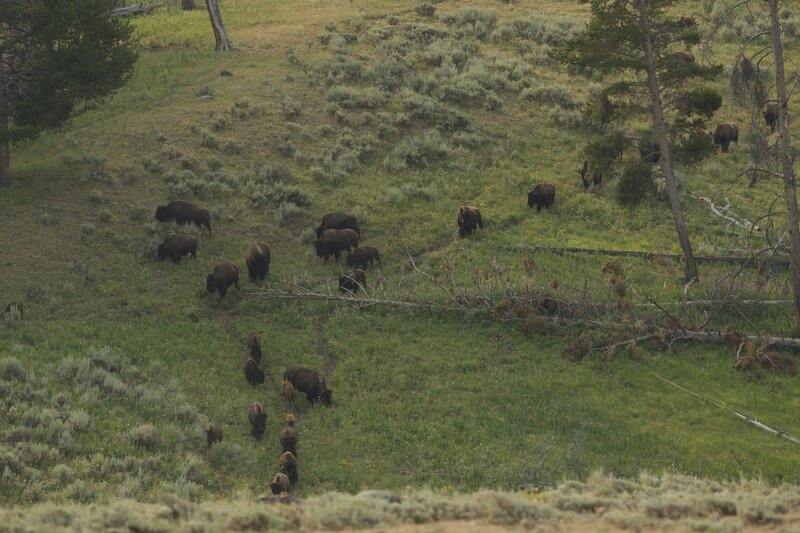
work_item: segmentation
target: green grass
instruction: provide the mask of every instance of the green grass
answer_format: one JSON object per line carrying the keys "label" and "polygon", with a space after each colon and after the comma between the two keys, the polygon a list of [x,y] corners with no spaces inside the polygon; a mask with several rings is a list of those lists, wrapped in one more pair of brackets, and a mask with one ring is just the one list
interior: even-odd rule
{"label": "green grass", "polygon": [[[249,281],[220,303],[205,293],[204,277],[220,261],[235,261],[244,272],[243,252],[254,239],[272,246],[271,284],[295,283],[320,292],[334,291],[344,263],[323,265],[303,236],[330,210],[358,212],[365,243],[379,248],[385,267],[367,274],[377,298],[451,301],[434,282],[411,267],[407,254],[440,283],[452,278],[472,299],[479,295],[472,278],[480,278],[495,304],[512,288],[517,294],[549,292],[563,300],[612,304],[598,319],[632,322],[663,319],[644,306],[620,311],[604,257],[532,253],[512,247],[530,244],[675,252],[676,242],[669,209],[660,199],[630,210],[615,204],[612,177],[597,193],[584,194],[577,173],[590,128],[552,121],[553,103],[526,100],[525,89],[557,85],[559,100],[586,97],[589,81],[546,58],[548,43],[502,38],[502,26],[515,18],[541,20],[556,39],[552,16],[574,25],[587,17],[585,8],[569,2],[474,3],[497,12],[498,37],[475,38],[458,2],[439,2],[433,20],[416,14],[413,2],[317,3],[300,9],[281,2],[251,0],[222,7],[237,52],[214,55],[206,13],[162,9],[135,22],[142,54],[129,85],[65,128],[13,149],[14,184],[0,196],[1,303],[23,301],[26,320],[0,324],[0,353],[3,390],[2,418],[14,421],[0,429],[2,502],[101,501],[118,496],[153,502],[166,493],[202,500],[264,492],[277,467],[279,430],[288,407],[277,399],[281,375],[287,366],[332,367],[333,408],[309,407],[301,396],[294,407],[299,416],[300,496],[373,488],[508,489],[527,483],[549,486],[566,478],[584,479],[597,468],[625,478],[663,469],[721,480],[756,475],[771,483],[800,481],[791,446],[734,418],[729,410],[739,410],[792,435],[800,435],[796,377],[735,371],[735,354],[727,348],[679,343],[664,352],[649,344],[609,356],[593,351],[575,365],[562,354],[583,330],[554,324],[542,335],[524,333],[525,325],[512,314],[397,311],[375,306],[266,300]],[[689,194],[730,200],[736,216],[756,220],[782,188],[766,179],[753,190],[736,173],[747,164],[745,144],[683,172],[687,220],[698,253],[764,245],[765,239],[729,227]],[[790,290],[785,272],[768,279],[751,268],[734,277],[731,267],[702,266],[702,281],[685,288],[678,264],[625,258],[621,262],[631,304],[720,297],[731,290],[742,298],[786,298]],[[201,231],[198,258],[176,265],[154,261],[153,245],[175,227],[152,219],[154,208],[175,193],[185,194],[212,211],[213,237]],[[794,329],[787,306],[762,309],[693,308],[683,319],[723,331],[728,322],[755,334],[791,335]],[[246,333],[261,332],[268,384],[251,390],[242,377]],[[121,366],[95,383],[63,377],[70,359],[78,366],[100,353]],[[421,43],[426,27],[460,37],[471,57],[460,70],[436,64],[443,50],[460,62],[458,46]],[[455,211],[462,204],[480,206],[487,227],[468,239],[456,240]],[[525,193],[537,182],[556,183],[556,205],[538,214],[527,208]],[[254,399],[266,403],[268,432],[259,444],[250,437],[245,409]],[[408,69],[399,81],[380,68],[390,49],[401,50]],[[210,422],[222,426],[226,440],[207,452],[203,430]],[[667,386],[658,375],[724,404],[724,410]],[[725,101],[717,118],[745,123],[746,112]],[[330,93],[370,100],[365,107],[331,106]],[[731,61],[736,46],[721,43],[714,49],[721,61]],[[371,109],[376,82],[387,95],[380,109]],[[30,413],[42,412],[59,419],[42,428]],[[599,346],[626,338],[592,333]],[[358,35],[358,43],[343,45],[336,32]],[[716,87],[728,95],[723,78]]]}

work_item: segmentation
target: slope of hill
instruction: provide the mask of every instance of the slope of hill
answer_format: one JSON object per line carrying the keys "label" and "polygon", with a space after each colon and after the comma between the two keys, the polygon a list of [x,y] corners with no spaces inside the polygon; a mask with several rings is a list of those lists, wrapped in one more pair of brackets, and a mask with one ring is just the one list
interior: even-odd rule
{"label": "slope of hill", "polygon": [[[665,350],[647,343],[608,351],[591,349],[627,340],[523,309],[494,309],[504,296],[524,294],[577,302],[576,315],[643,326],[656,314],[638,304],[736,296],[726,308],[693,307],[687,318],[723,330],[728,321],[751,333],[791,334],[788,307],[748,308],[738,300],[787,298],[786,274],[706,265],[700,283],[685,287],[676,264],[630,258],[609,266],[607,257],[531,253],[514,246],[532,244],[667,251],[676,249],[668,207],[657,199],[632,210],[620,208],[613,199],[613,178],[595,193],[583,193],[578,176],[583,144],[594,132],[581,120],[580,103],[593,88],[592,73],[572,73],[552,58],[553,47],[578,30],[588,11],[572,2],[440,2],[427,9],[414,2],[325,2],[302,6],[270,0],[243,0],[224,6],[224,19],[238,51],[212,54],[207,14],[164,9],[135,20],[142,54],[131,82],[102,106],[76,119],[66,131],[47,135],[14,150],[14,184],[0,196],[3,301],[22,301],[26,318],[0,327],[0,410],[0,502],[27,503],[47,499],[87,502],[122,497],[148,501],[170,493],[189,500],[228,497],[243,489],[261,493],[276,471],[283,414],[292,409],[299,415],[301,480],[296,495],[410,486],[466,490],[552,484],[565,477],[583,479],[597,467],[624,477],[663,469],[720,479],[757,475],[770,482],[798,482],[797,457],[790,445],[737,420],[729,411],[742,411],[790,434],[798,435],[796,378],[764,371],[738,372],[734,349],[675,343]],[[747,160],[745,142],[730,154],[717,154],[694,169],[683,169],[689,225],[700,252],[761,246],[765,238],[730,227],[690,194],[729,199],[737,217],[756,220],[780,188],[766,179],[753,189],[737,174]],[[299,287],[322,294],[335,293],[343,262],[323,264],[313,253],[311,229],[324,213],[339,209],[358,215],[366,244],[380,248],[384,267],[368,272],[368,293],[375,299],[434,302],[447,308],[411,309],[343,302],[277,300],[260,289]],[[252,240],[267,240],[274,254],[267,284],[249,283],[220,302],[205,293],[205,275],[221,260],[243,264],[244,249]],[[277,397],[283,370],[297,364],[325,370],[335,394],[332,408],[284,403]],[[154,207],[174,197],[188,198],[212,210],[214,235],[155,222]],[[200,235],[198,258],[175,265],[156,261],[155,246],[175,228]],[[262,334],[268,383],[252,390],[242,378],[246,333]],[[456,239],[455,211],[462,203],[481,207],[487,226],[467,239]],[[527,207],[525,193],[538,181],[557,184],[554,208],[537,213]],[[267,435],[260,443],[250,436],[245,409],[255,399],[268,406]],[[223,427],[225,441],[207,451],[204,430],[211,422]],[[718,117],[744,123],[748,113],[726,99]],[[729,65],[736,46],[718,43],[713,57]],[[661,377],[703,394],[724,408],[671,388]],[[479,304],[473,313],[449,310],[467,301]],[[715,85],[728,95],[725,79]]]}

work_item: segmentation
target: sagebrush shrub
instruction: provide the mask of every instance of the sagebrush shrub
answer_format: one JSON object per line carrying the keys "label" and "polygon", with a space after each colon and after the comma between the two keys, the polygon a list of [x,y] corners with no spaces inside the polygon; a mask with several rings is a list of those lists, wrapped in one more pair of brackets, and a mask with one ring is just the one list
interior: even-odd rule
{"label": "sagebrush shrub", "polygon": [[436,130],[427,130],[419,134],[404,138],[391,152],[384,160],[385,166],[390,170],[421,169],[427,168],[436,162],[445,158],[450,154],[450,149]]}

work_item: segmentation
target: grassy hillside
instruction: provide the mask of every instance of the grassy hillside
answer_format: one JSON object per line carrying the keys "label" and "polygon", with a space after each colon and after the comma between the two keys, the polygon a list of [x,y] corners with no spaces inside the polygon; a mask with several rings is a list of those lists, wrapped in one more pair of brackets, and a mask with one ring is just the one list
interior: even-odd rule
{"label": "grassy hillside", "polygon": [[[577,174],[585,142],[596,133],[581,117],[579,106],[598,81],[597,74],[572,72],[552,58],[553,47],[578,30],[589,12],[572,2],[439,2],[433,15],[414,2],[315,2],[305,5],[267,0],[242,0],[222,6],[236,52],[215,55],[206,13],[163,9],[135,20],[141,56],[129,85],[64,130],[18,147],[13,152],[14,184],[0,195],[1,303],[21,301],[26,318],[0,326],[0,387],[3,425],[0,429],[0,502],[27,503],[47,499],[89,502],[118,496],[148,501],[168,492],[190,500],[228,497],[242,490],[262,493],[277,469],[279,428],[288,409],[299,416],[300,496],[413,486],[465,490],[551,484],[565,477],[582,479],[597,468],[625,477],[664,469],[722,480],[744,476],[797,483],[800,470],[793,447],[740,421],[729,410],[740,410],[792,435],[800,434],[797,378],[760,370],[743,374],[734,368],[736,354],[728,348],[675,343],[665,350],[649,343],[611,353],[591,350],[569,359],[581,345],[605,346],[626,338],[544,320],[542,316],[491,310],[509,292],[610,305],[588,317],[635,324],[662,319],[642,302],[690,299],[784,299],[789,295],[786,273],[704,265],[701,282],[684,287],[678,264],[629,258],[609,274],[606,257],[534,254],[513,247],[528,244],[662,251],[677,249],[669,209],[658,196],[631,210],[615,203],[613,177],[594,193],[584,193]],[[369,292],[374,298],[452,303],[441,287],[465,291],[461,300],[490,301],[489,310],[472,313],[269,299],[251,282],[221,302],[205,293],[204,277],[218,261],[235,261],[244,272],[243,250],[255,239],[268,241],[274,254],[268,285],[334,293],[344,262],[323,264],[313,253],[311,229],[327,211],[357,213],[366,243],[380,248],[384,266],[369,273]],[[764,246],[764,234],[749,235],[712,214],[699,195],[730,201],[735,216],[755,221],[782,190],[775,179],[747,187],[745,140],[729,154],[717,154],[696,167],[681,169],[688,224],[699,253]],[[155,246],[176,227],[153,220],[154,207],[174,197],[190,198],[213,211],[214,236],[184,227],[200,236],[199,258],[176,265],[156,261]],[[792,330],[789,307],[754,308],[743,305],[693,307],[686,318],[716,331],[729,323],[754,334],[790,335]],[[333,408],[311,407],[301,397],[292,408],[278,400],[281,373],[293,364],[326,370],[335,393]],[[244,339],[249,330],[261,332],[268,383],[252,390],[243,379]],[[468,239],[456,239],[455,211],[462,203],[481,207],[487,227]],[[731,68],[737,34],[751,22],[734,17],[714,44],[712,58]],[[527,208],[525,194],[533,184],[548,181],[558,186],[555,207],[538,214]],[[250,437],[245,409],[255,399],[268,406],[268,430],[262,443]],[[749,113],[726,98],[717,118],[748,124]],[[223,427],[224,442],[207,451],[203,430],[211,422]],[[714,399],[722,408],[671,388],[660,376]],[[714,85],[729,95],[725,77]]]}

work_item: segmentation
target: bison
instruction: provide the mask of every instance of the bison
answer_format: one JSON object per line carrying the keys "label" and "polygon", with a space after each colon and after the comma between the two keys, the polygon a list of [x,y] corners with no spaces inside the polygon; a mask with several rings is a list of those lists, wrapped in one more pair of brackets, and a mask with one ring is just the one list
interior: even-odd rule
{"label": "bison", "polygon": [[271,253],[270,247],[265,243],[252,242],[247,248],[245,256],[245,261],[251,282],[255,282],[257,279],[263,281],[269,272]]}
{"label": "bison", "polygon": [[217,443],[222,442],[223,438],[223,434],[221,429],[217,425],[212,425],[206,430],[207,438],[207,446],[210,450],[213,444]]}
{"label": "bison", "polygon": [[339,277],[339,288],[341,292],[349,292],[354,293],[361,287],[366,289],[366,274],[364,270],[356,269]]}
{"label": "bison", "polygon": [[530,208],[536,205],[538,213],[543,208],[549,209],[553,205],[555,194],[555,185],[548,183],[542,183],[536,185],[528,194],[528,207]]}
{"label": "bison", "polygon": [[279,441],[282,449],[282,453],[289,451],[297,458],[298,454],[296,450],[297,442],[297,431],[295,427],[291,426],[286,426],[281,431],[279,435]]}
{"label": "bison", "polygon": [[457,224],[459,228],[459,236],[464,237],[472,234],[477,226],[483,229],[483,223],[480,211],[477,207],[464,206],[460,206],[457,212]]}
{"label": "bison", "polygon": [[315,230],[318,240],[326,229],[352,229],[360,238],[360,229],[356,217],[353,215],[340,212],[336,212],[332,213],[329,213],[323,216],[321,223]]}
{"label": "bison", "polygon": [[325,229],[320,236],[315,242],[316,256],[324,258],[324,263],[326,263],[330,255],[334,256],[337,263],[342,251],[346,250],[350,252],[352,248],[357,248],[359,244],[359,235],[352,229]]}
{"label": "bison", "polygon": [[720,145],[722,152],[727,153],[729,150],[729,146],[731,142],[736,142],[738,146],[738,137],[739,129],[737,125],[733,123],[722,123],[717,125],[716,129],[712,135],[713,142]]}
{"label": "bison", "polygon": [[248,420],[252,427],[250,431],[257,441],[261,439],[266,428],[267,415],[264,406],[258,400],[251,403],[248,409]]}
{"label": "bison", "polygon": [[290,382],[295,390],[301,392],[305,392],[307,398],[313,405],[318,398],[324,405],[330,406],[332,399],[332,390],[327,387],[326,379],[324,375],[317,371],[301,367],[291,367],[284,372],[284,381]]}
{"label": "bison", "polygon": [[382,265],[378,250],[374,247],[370,246],[360,246],[347,256],[346,261],[347,266],[364,270],[373,265],[373,261],[377,261],[378,265],[382,267]]}
{"label": "bison", "polygon": [[178,233],[171,233],[165,237],[163,242],[159,244],[157,253],[158,259],[162,261],[168,257],[175,263],[179,263],[182,257],[190,254],[195,260],[198,244],[198,240],[196,236],[190,234]]}
{"label": "bison", "polygon": [[770,128],[770,132],[774,134],[775,128],[778,124],[779,111],[779,107],[777,102],[771,102],[766,104],[766,108],[763,115],[766,125]]}
{"label": "bison", "polygon": [[289,477],[285,474],[279,471],[275,476],[270,484],[270,488],[273,495],[277,495],[282,496],[288,495],[290,489],[291,483]]}
{"label": "bison", "polygon": [[260,339],[258,335],[255,331],[248,332],[247,341],[247,346],[249,350],[251,358],[255,360],[255,362],[260,362],[262,355],[262,351],[261,346]]}
{"label": "bison", "polygon": [[281,395],[283,400],[287,402],[293,402],[295,390],[291,382],[283,380],[282,387]]}
{"label": "bison", "polygon": [[297,483],[298,479],[298,473],[297,468],[298,464],[296,456],[289,451],[287,451],[282,453],[279,459],[279,472],[285,474],[289,479],[293,485]]}
{"label": "bison", "polygon": [[215,266],[213,273],[207,275],[207,291],[212,294],[217,290],[219,295],[220,302],[225,295],[229,286],[234,285],[236,290],[240,289],[238,281],[239,279],[239,270],[233,263],[222,263]]}
{"label": "bison", "polygon": [[660,150],[660,145],[654,141],[643,141],[639,143],[638,148],[639,153],[642,160],[648,163],[658,163],[661,157]]}
{"label": "bison", "polygon": [[173,220],[180,224],[191,222],[197,225],[199,228],[206,227],[211,235],[212,230],[210,222],[211,218],[210,213],[207,209],[202,208],[195,205],[190,202],[182,200],[170,201],[167,205],[158,206],[155,213],[155,217],[159,222],[163,222]]}
{"label": "bison", "polygon": [[244,366],[244,372],[246,380],[252,387],[254,387],[265,382],[265,374],[263,370],[259,368],[255,360],[251,356],[246,362]]}

